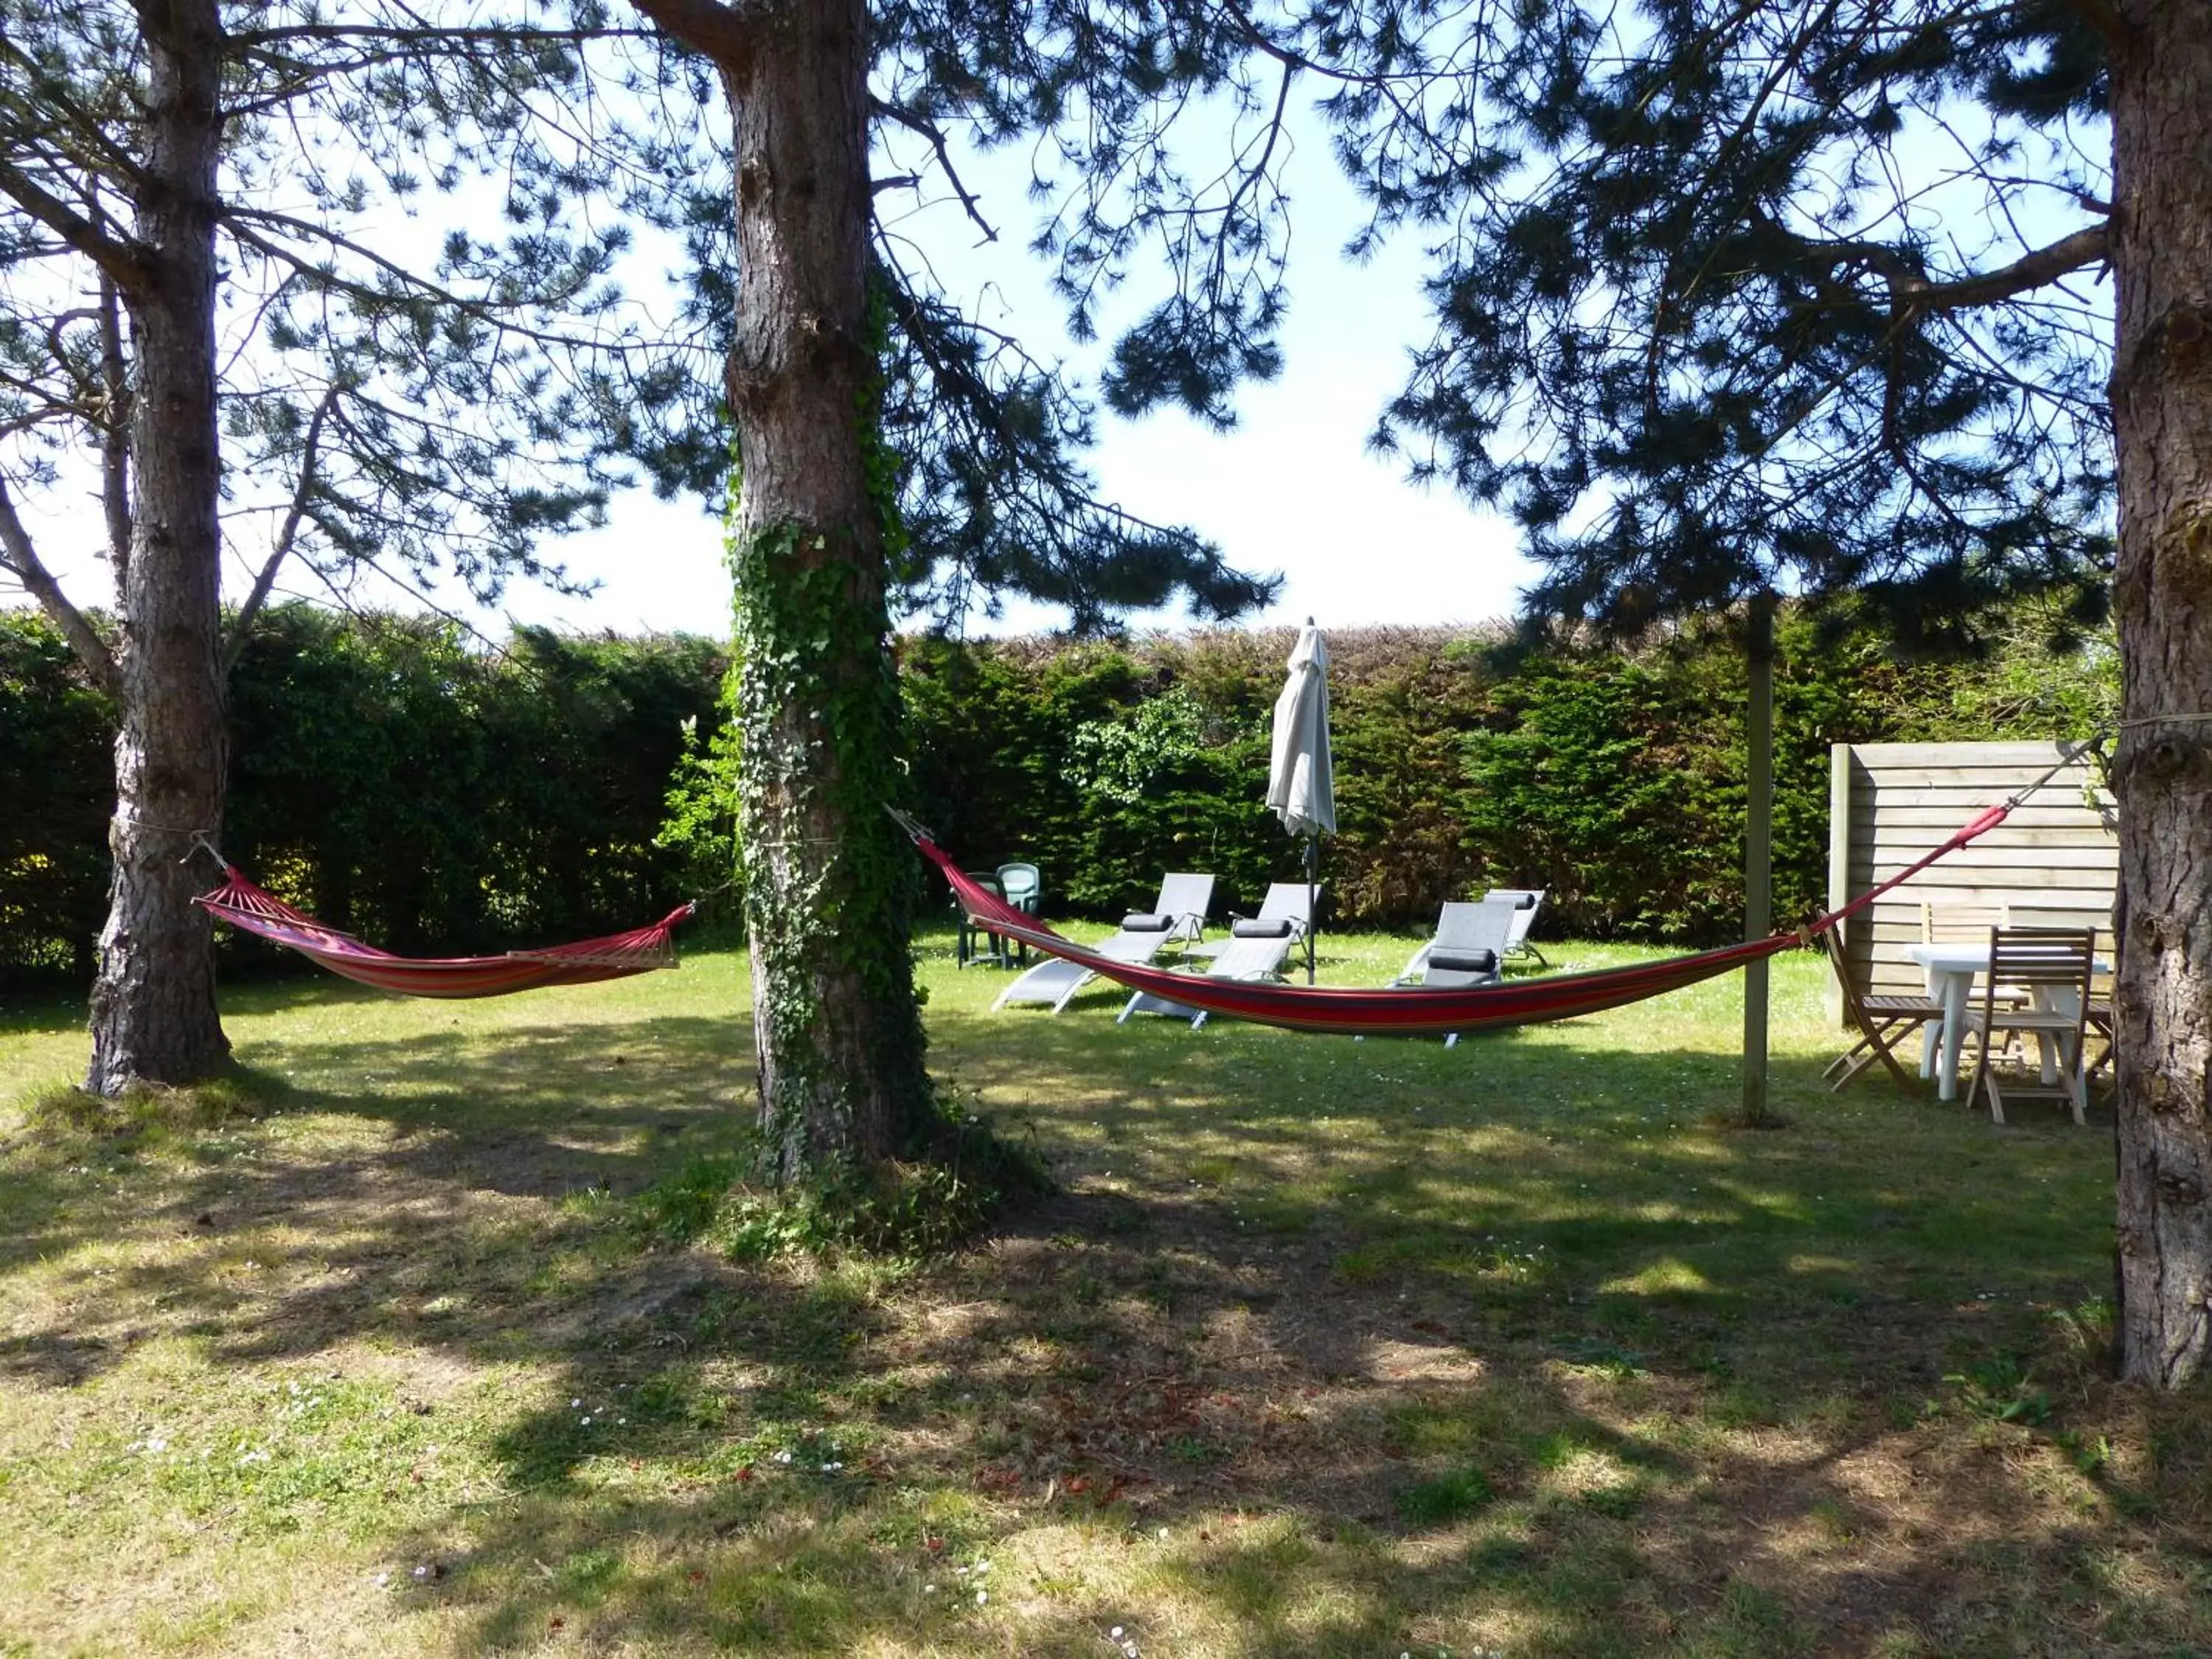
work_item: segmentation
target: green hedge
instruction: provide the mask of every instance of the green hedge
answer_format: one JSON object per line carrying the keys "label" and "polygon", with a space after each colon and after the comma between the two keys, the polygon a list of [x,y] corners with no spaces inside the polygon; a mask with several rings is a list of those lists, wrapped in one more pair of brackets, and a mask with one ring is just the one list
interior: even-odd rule
{"label": "green hedge", "polygon": [[[502,654],[483,654],[447,623],[380,616],[349,620],[295,605],[267,612],[234,672],[229,856],[318,915],[399,951],[483,950],[623,927],[720,882],[729,854],[708,787],[731,770],[713,751],[726,653],[696,638],[579,639],[523,629]],[[1733,938],[1741,917],[1744,665],[1725,638],[1686,635],[1651,649],[1510,655],[1501,635],[1378,628],[1329,635],[1340,832],[1324,853],[1330,915],[1341,925],[1424,925],[1441,902],[1494,884],[1548,887],[1545,934],[1701,944]],[[911,805],[972,867],[1023,859],[1041,866],[1053,914],[1109,917],[1149,899],[1165,870],[1214,872],[1220,909],[1253,907],[1269,881],[1298,877],[1298,849],[1262,806],[1271,714],[1292,635],[1221,630],[1120,645],[902,641]],[[1825,894],[1828,745],[1834,741],[2075,737],[2094,730],[2117,692],[2110,649],[2053,659],[2027,635],[1987,663],[1898,665],[1869,641],[1832,642],[1785,614],[1777,668],[1776,916],[1804,915]],[[105,904],[111,712],[42,618],[13,611],[0,620],[0,973],[87,973]],[[678,833],[667,833],[672,776],[689,780]],[[234,963],[267,957],[232,941]]]}
{"label": "green hedge", "polygon": [[[1746,677],[1741,649],[1717,634],[1685,635],[1649,649],[1516,655],[1502,633],[1376,628],[1330,634],[1332,720],[1340,831],[1323,854],[1329,914],[1346,925],[1420,926],[1441,902],[1495,885],[1547,887],[1545,933],[1706,945],[1737,936],[1742,915]],[[1048,908],[1106,917],[1146,900],[1166,869],[1213,871],[1224,906],[1251,907],[1271,880],[1297,878],[1299,850],[1262,808],[1271,713],[1294,635],[1277,629],[1152,639],[1128,647],[914,642],[903,653],[918,811],[971,866],[1024,858],[1043,869]],[[2036,738],[2087,736],[2117,699],[2117,673],[2109,647],[2053,658],[2027,632],[1987,662],[1899,665],[1869,640],[1827,641],[1802,617],[1784,617],[1776,675],[1775,915],[1809,915],[1825,896],[1829,746],[1837,741]]]}
{"label": "green hedge", "polygon": [[108,871],[106,830],[113,800],[111,704],[81,671],[62,635],[34,611],[0,611],[0,974],[45,973],[91,979],[94,941],[106,916]]}
{"label": "green hedge", "polygon": [[[223,851],[266,885],[330,923],[400,951],[466,952],[612,931],[662,914],[685,887],[682,853],[654,844],[686,720],[714,724],[723,649],[692,638],[574,638],[520,629],[501,654],[482,653],[446,623],[390,616],[349,619],[295,604],[264,611],[231,678],[233,776]],[[0,975],[60,969],[84,977],[105,907],[104,824],[113,795],[109,756],[112,712],[41,617],[0,612],[0,786],[10,805],[0,830]],[[235,966],[273,958],[266,949],[227,937],[222,947]]]}

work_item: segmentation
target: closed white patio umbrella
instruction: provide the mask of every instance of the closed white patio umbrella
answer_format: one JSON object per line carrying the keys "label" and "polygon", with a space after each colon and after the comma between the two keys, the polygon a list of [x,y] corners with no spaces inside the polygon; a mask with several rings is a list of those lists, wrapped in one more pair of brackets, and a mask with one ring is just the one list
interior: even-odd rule
{"label": "closed white patio umbrella", "polygon": [[1307,949],[1309,984],[1314,982],[1319,836],[1336,829],[1328,722],[1326,647],[1310,617],[1300,632],[1288,663],[1288,678],[1274,708],[1270,776],[1266,801],[1291,835],[1304,837],[1308,895]]}

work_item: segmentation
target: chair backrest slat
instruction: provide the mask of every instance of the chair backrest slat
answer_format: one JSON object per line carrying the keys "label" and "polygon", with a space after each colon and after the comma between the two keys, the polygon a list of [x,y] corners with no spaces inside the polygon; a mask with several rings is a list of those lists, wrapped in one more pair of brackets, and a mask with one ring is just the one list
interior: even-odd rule
{"label": "chair backrest slat", "polygon": [[1203,921],[1210,907],[1215,878],[1212,874],[1171,872],[1163,878],[1155,914],[1171,916],[1191,916]]}
{"label": "chair backrest slat", "polygon": [[1255,919],[1263,921],[1290,921],[1303,927],[1310,922],[1309,887],[1302,883],[1272,883]]}
{"label": "chair backrest slat", "polygon": [[2094,954],[2094,929],[1990,928],[1990,979],[2014,984],[2037,985],[2086,984]]}
{"label": "chair backrest slat", "polygon": [[1990,928],[2009,925],[2010,919],[2008,904],[1978,904],[1923,900],[1921,904],[1921,938],[1923,943],[1981,942]]}
{"label": "chair backrest slat", "polygon": [[1840,989],[1846,1018],[1850,1026],[1863,1032],[1868,1029],[1869,1022],[1860,989],[1855,982],[1840,927],[1832,927],[1825,930],[1820,936]]}
{"label": "chair backrest slat", "polygon": [[1504,954],[1518,910],[1511,901],[1486,900],[1479,902],[1449,902],[1442,906],[1434,941],[1436,946],[1453,951],[1487,950]]}

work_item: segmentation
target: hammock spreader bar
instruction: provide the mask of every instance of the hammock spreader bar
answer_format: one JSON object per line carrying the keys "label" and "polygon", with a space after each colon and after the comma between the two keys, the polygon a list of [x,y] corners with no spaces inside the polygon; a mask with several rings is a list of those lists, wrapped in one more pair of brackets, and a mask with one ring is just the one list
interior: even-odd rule
{"label": "hammock spreader bar", "polygon": [[1359,1035],[1461,1034],[1601,1012],[1702,981],[1792,946],[1808,943],[1954,850],[1996,826],[2038,781],[2010,799],[1983,811],[1930,854],[1799,931],[1658,962],[1467,988],[1316,988],[1264,981],[1235,981],[1117,960],[1061,936],[976,884],[915,823],[902,821],[921,853],[942,872],[967,914],[976,925],[1091,969],[1103,978],[1207,1012],[1300,1031]]}
{"label": "hammock spreader bar", "polygon": [[222,886],[192,901],[220,921],[300,953],[334,973],[379,989],[417,997],[460,999],[495,996],[540,987],[591,983],[678,965],[672,933],[696,908],[688,903],[652,926],[599,939],[498,956],[450,958],[409,958],[381,951],[321,924],[262,889],[226,862]]}

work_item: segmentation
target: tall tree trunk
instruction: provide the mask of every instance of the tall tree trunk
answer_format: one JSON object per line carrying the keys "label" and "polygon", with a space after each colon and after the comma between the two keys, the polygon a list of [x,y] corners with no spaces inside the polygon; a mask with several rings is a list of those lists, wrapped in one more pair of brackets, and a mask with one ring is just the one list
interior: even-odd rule
{"label": "tall tree trunk", "polygon": [[2124,719],[2114,767],[2121,825],[2121,921],[2116,1005],[2118,1026],[2118,1229],[2123,1375],[2132,1380],[2176,1389],[2203,1372],[2212,1340],[2212,6],[2201,0],[2124,0],[2111,69],[2117,204],[2112,256],[2118,313],[2112,396],[2118,455],[2120,555],[2116,592],[2124,670]]}
{"label": "tall tree trunk", "polygon": [[909,945],[913,853],[884,811],[894,778],[901,713],[890,647],[882,520],[871,489],[877,359],[868,305],[868,49],[866,0],[790,0],[724,7],[690,0],[639,0],[641,10],[715,58],[733,108],[739,286],[727,390],[738,433],[741,487],[730,533],[736,600],[741,776],[740,830],[752,962],[761,1115],[779,1179],[848,1159],[868,1163],[916,1151],[933,1121]]}
{"label": "tall tree trunk", "polygon": [[227,764],[220,651],[219,457],[216,413],[215,194],[220,137],[221,27],[215,0],[167,0],[140,10],[149,53],[147,171],[136,192],[137,235],[149,254],[150,279],[130,304],[139,378],[131,420],[134,504],[128,561],[118,574],[117,807],[109,834],[115,872],[91,1005],[93,1048],[88,1089],[112,1095],[136,1081],[184,1083],[208,1075],[229,1051],[216,1012],[210,920],[189,902],[213,872],[193,857],[193,835],[219,833]]}

